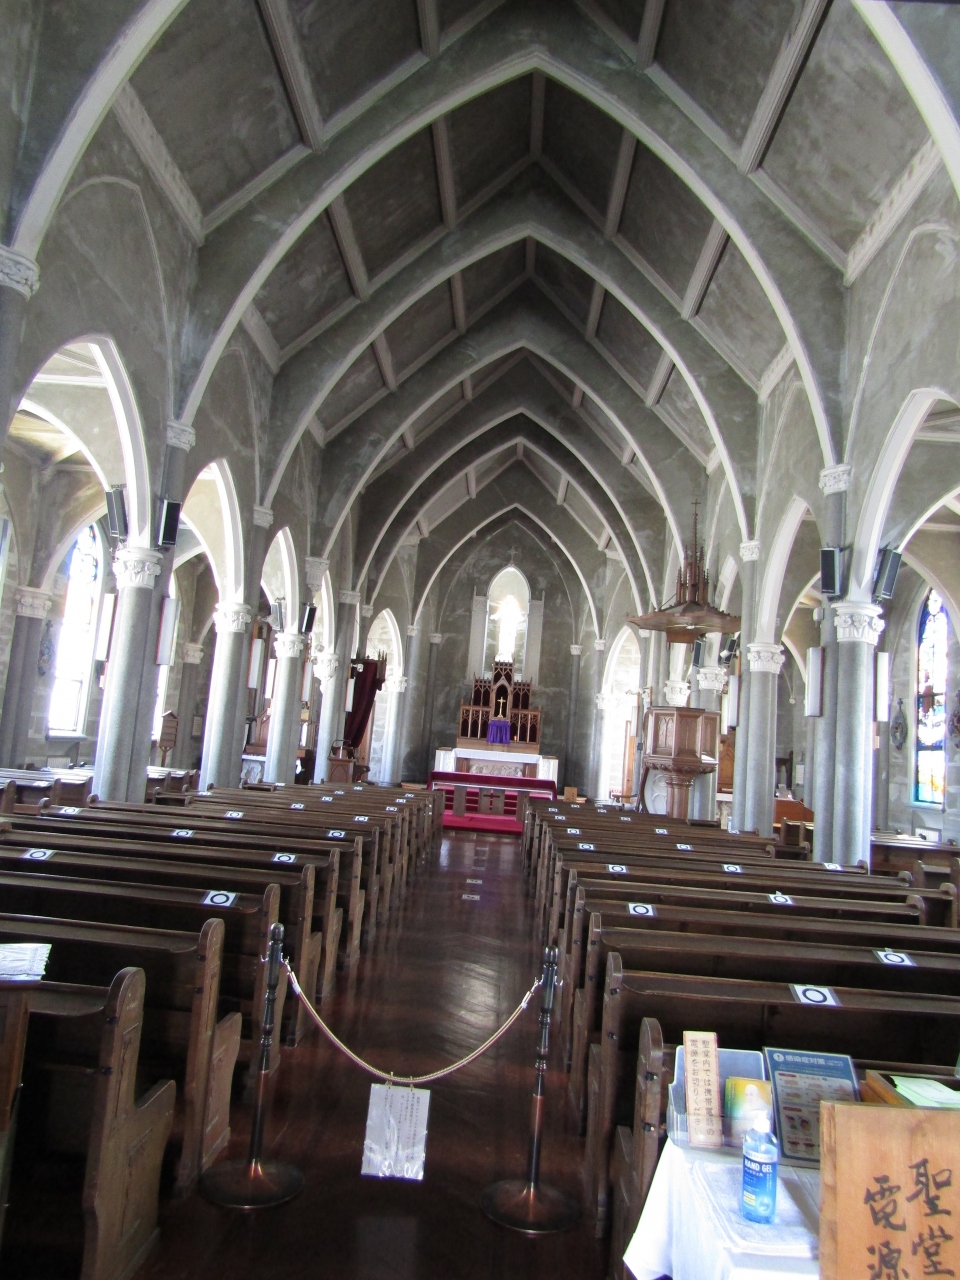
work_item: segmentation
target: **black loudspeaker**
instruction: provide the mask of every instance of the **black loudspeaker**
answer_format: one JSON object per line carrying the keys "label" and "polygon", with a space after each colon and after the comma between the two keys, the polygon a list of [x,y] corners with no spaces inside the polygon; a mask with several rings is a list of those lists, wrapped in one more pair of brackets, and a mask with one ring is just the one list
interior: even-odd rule
{"label": "black loudspeaker", "polygon": [[902,558],[902,554],[890,548],[886,548],[882,551],[879,561],[873,588],[873,601],[878,602],[892,598]]}
{"label": "black loudspeaker", "polygon": [[158,530],[158,547],[169,548],[175,546],[178,537],[181,503],[163,499]]}
{"label": "black loudspeaker", "polygon": [[739,638],[737,634],[730,634],[724,637],[719,654],[719,662],[721,666],[729,666],[738,651],[739,645]]}
{"label": "black loudspeaker", "polygon": [[822,595],[826,597],[837,597],[842,593],[841,584],[841,552],[839,548],[820,548],[820,587]]}
{"label": "black loudspeaker", "polygon": [[306,635],[312,632],[315,620],[317,609],[317,605],[310,603],[303,603],[300,608],[299,629],[299,634]]}
{"label": "black loudspeaker", "polygon": [[128,524],[123,487],[114,487],[106,491],[107,520],[109,532],[112,537],[122,541],[128,534]]}
{"label": "black loudspeaker", "polygon": [[282,598],[278,598],[271,606],[270,620],[272,626],[275,631],[283,631],[285,627],[285,602]]}
{"label": "black loudspeaker", "polygon": [[698,668],[702,667],[706,653],[706,643],[703,638],[699,638],[694,642],[693,651],[692,664],[694,668]]}

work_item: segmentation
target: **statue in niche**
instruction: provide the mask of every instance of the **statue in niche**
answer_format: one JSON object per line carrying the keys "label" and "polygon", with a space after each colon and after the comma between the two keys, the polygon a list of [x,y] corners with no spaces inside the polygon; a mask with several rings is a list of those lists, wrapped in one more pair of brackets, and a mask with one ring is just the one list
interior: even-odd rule
{"label": "statue in niche", "polygon": [[492,618],[499,626],[497,647],[495,661],[513,661],[517,639],[517,634],[523,614],[518,601],[513,595],[508,595],[501,602]]}

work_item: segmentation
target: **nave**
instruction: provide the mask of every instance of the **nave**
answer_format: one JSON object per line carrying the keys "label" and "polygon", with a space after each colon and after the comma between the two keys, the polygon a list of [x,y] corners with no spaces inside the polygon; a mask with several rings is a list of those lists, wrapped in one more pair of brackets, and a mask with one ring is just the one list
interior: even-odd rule
{"label": "nave", "polygon": [[[432,1087],[424,1182],[359,1177],[370,1080],[312,1031],[296,1049],[287,1049],[277,1077],[266,1151],[300,1167],[307,1179],[304,1193],[290,1205],[249,1217],[216,1209],[196,1194],[161,1207],[159,1248],[139,1273],[139,1280],[186,1280],[220,1274],[239,1280],[269,1275],[279,1280],[316,1274],[363,1280],[407,1280],[568,1277],[591,1280],[604,1276],[601,1248],[586,1217],[577,1231],[534,1241],[496,1226],[479,1211],[479,1195],[489,1183],[524,1171],[537,1026],[536,997],[519,1022],[484,1058]],[[428,857],[412,890],[349,975],[339,974],[335,991],[323,1004],[323,1016],[350,1047],[377,1065],[408,1074],[423,1074],[467,1054],[507,1018],[539,972],[540,952],[533,925],[533,909],[516,839],[453,832]],[[559,1068],[555,1035],[547,1088],[547,1120],[542,1176],[580,1198],[581,1143],[566,1100],[566,1076]],[[228,1156],[245,1154],[250,1111],[246,1104],[234,1112],[234,1138]],[[463,900],[463,893],[478,893],[480,901]]]}

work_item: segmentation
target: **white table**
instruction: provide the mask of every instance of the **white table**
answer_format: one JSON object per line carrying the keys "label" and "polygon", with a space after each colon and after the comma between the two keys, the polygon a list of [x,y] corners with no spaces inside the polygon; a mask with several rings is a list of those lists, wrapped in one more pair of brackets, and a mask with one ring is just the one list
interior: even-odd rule
{"label": "white table", "polygon": [[818,1277],[819,1179],[818,1172],[781,1166],[777,1196],[777,1222],[768,1226],[748,1223],[739,1214],[742,1156],[734,1150],[709,1151],[677,1146],[668,1139],[661,1156],[639,1224],[623,1258],[636,1280],[655,1280],[664,1274],[676,1280],[784,1280],[788,1277]]}

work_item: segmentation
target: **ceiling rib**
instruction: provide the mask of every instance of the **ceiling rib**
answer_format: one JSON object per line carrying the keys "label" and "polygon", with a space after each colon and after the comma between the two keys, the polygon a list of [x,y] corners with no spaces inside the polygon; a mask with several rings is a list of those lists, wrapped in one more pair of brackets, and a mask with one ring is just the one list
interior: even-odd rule
{"label": "ceiling rib", "polygon": [[637,143],[633,134],[624,129],[621,138],[617,160],[609,194],[604,229],[605,235],[609,238],[614,236],[619,228],[624,206]]}
{"label": "ceiling rib", "polygon": [[390,391],[397,391],[398,382],[391,352],[385,335],[382,331],[373,341],[372,348],[385,384]]}
{"label": "ceiling rib", "polygon": [[458,271],[450,277],[450,287],[455,326],[459,334],[465,333],[467,328],[467,312],[462,272]]}
{"label": "ceiling rib", "polygon": [[258,0],[269,33],[271,45],[292,107],[305,143],[315,151],[320,149],[324,142],[322,114],[316,98],[304,55],[287,0]]}
{"label": "ceiling rib", "polygon": [[568,486],[568,479],[565,475],[561,473],[558,486],[556,498],[556,503],[559,507],[564,504]]}
{"label": "ceiling rib", "polygon": [[359,300],[366,300],[370,295],[370,286],[369,279],[347,207],[342,195],[337,195],[329,205],[329,216],[344,263],[351,286]]}
{"label": "ceiling rib", "polygon": [[571,398],[571,403],[574,408],[578,408],[582,405],[584,394],[584,388],[578,383],[574,388]]}
{"label": "ceiling rib", "polygon": [[585,322],[585,336],[589,339],[595,338],[599,324],[605,291],[603,287],[599,282],[595,281],[592,289],[587,318]]}
{"label": "ceiling rib", "polygon": [[652,408],[657,405],[664,392],[668,380],[673,369],[673,362],[667,352],[662,351],[656,367],[652,376],[644,398],[647,406]]}
{"label": "ceiling rib", "polygon": [[477,495],[477,482],[475,467],[471,466],[467,469],[466,476],[466,481],[468,493],[470,500],[475,499]]}
{"label": "ceiling rib", "polygon": [[787,102],[796,84],[830,0],[804,0],[800,14],[793,30],[784,41],[765,86],[742,144],[738,161],[738,170],[744,174],[750,174],[761,164]]}
{"label": "ceiling rib", "polygon": [[714,220],[709,230],[685,291],[681,307],[681,317],[685,320],[689,320],[697,314],[720,260],[728,239],[726,231],[718,221]]}
{"label": "ceiling rib", "polygon": [[534,72],[532,76],[531,106],[530,149],[531,156],[538,161],[542,154],[545,106],[545,77],[542,72]]}
{"label": "ceiling rib", "polygon": [[448,122],[446,116],[441,116],[434,121],[432,127],[437,175],[444,226],[449,230],[455,229],[457,224],[457,212],[456,191]]}
{"label": "ceiling rib", "polygon": [[474,395],[474,388],[472,376],[467,376],[461,383],[464,400],[468,402],[472,400]]}
{"label": "ceiling rib", "polygon": [[424,53],[430,58],[436,57],[440,51],[440,24],[437,0],[417,0],[417,8],[422,48]]}
{"label": "ceiling rib", "polygon": [[637,45],[637,66],[640,71],[644,71],[654,62],[657,42],[659,35],[665,4],[665,0],[646,0]]}

